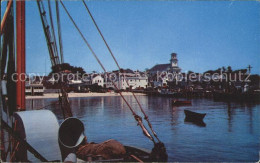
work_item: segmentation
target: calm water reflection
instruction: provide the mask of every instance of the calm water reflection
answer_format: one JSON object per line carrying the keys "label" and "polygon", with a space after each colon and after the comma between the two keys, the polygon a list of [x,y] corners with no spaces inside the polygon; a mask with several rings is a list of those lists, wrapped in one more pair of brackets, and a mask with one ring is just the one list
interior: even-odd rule
{"label": "calm water reflection", "polygon": [[[259,161],[259,129],[260,123],[259,114],[260,104],[244,104],[217,102],[207,99],[192,99],[192,106],[172,107],[170,98],[151,97],[143,96],[138,96],[143,107],[160,138],[166,145],[169,156],[169,161]],[[151,149],[153,146],[151,141],[144,137],[140,128],[136,126],[136,123],[126,105],[120,97],[91,97],[89,98],[72,98],[71,103],[74,116],[82,120],[85,125],[87,137],[89,141],[100,142],[112,138],[118,140],[124,144],[131,145],[143,148]],[[48,105],[47,109],[52,110],[57,116],[60,122],[62,121],[62,114],[56,99],[38,99],[36,100],[27,100],[27,108],[32,108],[36,109]],[[185,116],[183,110],[188,109],[207,114],[204,120],[206,127],[201,127],[184,121]],[[135,109],[139,107],[132,96],[126,96],[127,99]],[[140,111],[137,112],[141,115]]]}

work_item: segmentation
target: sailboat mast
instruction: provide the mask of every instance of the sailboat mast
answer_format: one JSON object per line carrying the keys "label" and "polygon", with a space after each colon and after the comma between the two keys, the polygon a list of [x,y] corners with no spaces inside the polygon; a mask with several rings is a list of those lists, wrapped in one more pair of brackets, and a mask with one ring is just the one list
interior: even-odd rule
{"label": "sailboat mast", "polygon": [[25,1],[16,1],[16,39],[17,47],[16,45],[17,69],[17,95],[16,93],[17,99],[17,109],[21,111],[24,111],[25,109]]}

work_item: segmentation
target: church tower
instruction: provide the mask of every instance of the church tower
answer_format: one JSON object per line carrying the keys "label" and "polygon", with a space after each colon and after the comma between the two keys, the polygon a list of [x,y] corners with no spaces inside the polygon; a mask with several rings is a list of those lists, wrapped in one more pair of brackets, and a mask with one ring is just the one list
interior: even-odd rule
{"label": "church tower", "polygon": [[176,53],[172,53],[171,56],[170,62],[171,64],[171,68],[175,68],[178,67],[178,63],[177,54]]}
{"label": "church tower", "polygon": [[182,70],[178,67],[178,63],[177,54],[176,53],[172,53],[171,55],[170,64],[170,68],[171,72],[176,73],[180,73],[181,71]]}

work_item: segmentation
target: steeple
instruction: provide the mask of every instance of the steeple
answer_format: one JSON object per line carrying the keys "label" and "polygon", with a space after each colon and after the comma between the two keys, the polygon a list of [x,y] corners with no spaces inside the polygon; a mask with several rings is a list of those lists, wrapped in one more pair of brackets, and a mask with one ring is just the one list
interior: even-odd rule
{"label": "steeple", "polygon": [[177,54],[175,53],[171,53],[171,57],[170,62],[172,68],[177,67],[178,67],[178,63]]}

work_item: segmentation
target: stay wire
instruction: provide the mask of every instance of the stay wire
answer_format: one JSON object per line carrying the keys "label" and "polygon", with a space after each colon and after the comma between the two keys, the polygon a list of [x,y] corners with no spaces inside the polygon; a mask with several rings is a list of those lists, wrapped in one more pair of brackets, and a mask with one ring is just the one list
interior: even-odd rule
{"label": "stay wire", "polygon": [[[142,129],[144,134],[152,141],[154,142],[152,143],[155,143],[154,139],[149,132],[145,127],[142,122],[142,121],[141,117],[137,115],[125,98],[122,94],[122,93],[116,85],[114,81],[112,80],[111,80],[114,86],[118,91],[120,95],[131,111],[134,117]],[[99,64],[102,68],[105,73],[107,73],[106,69],[105,68],[90,45],[86,39],[77,25],[69,13],[67,9],[63,3],[62,0],[60,0],[60,2],[64,9],[67,14],[74,25],[75,27],[78,31],[84,41],[90,50],[92,54],[98,62]]]}
{"label": "stay wire", "polygon": [[[54,47],[53,51],[54,49],[54,55],[55,53],[57,58],[59,56],[57,48],[56,38],[55,33],[53,21],[52,17],[52,13],[51,4],[50,0],[48,0],[48,5],[49,15],[51,27],[51,29],[53,37],[53,43]],[[58,63],[60,63],[60,61],[58,58]]]}
{"label": "stay wire", "polygon": [[[115,62],[120,72],[121,68],[119,65],[119,64],[116,59],[112,51],[104,37],[93,16],[92,15],[87,5],[84,0],[82,0],[83,3],[93,22],[98,31],[104,42],[107,48]],[[151,124],[147,115],[144,111],[144,110],[141,105],[134,92],[132,92],[132,94],[134,97],[140,109],[144,116],[144,118],[147,122],[153,134],[159,142],[161,142],[158,137]],[[130,86],[128,80],[126,80],[126,82],[128,86],[129,88]],[[123,74],[123,78],[125,77]]]}
{"label": "stay wire", "polygon": [[62,41],[61,29],[60,24],[60,18],[59,9],[59,5],[58,0],[55,0],[56,11],[57,23],[58,34],[59,42],[60,56],[61,63],[64,63],[63,46]]}

